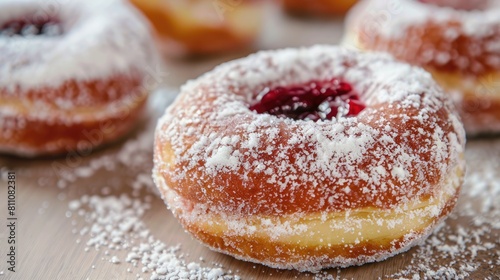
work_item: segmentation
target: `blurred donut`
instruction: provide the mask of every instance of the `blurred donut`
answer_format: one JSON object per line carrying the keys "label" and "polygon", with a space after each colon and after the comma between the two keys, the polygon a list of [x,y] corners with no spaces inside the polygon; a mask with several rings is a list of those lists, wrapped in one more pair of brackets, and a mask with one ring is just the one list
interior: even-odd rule
{"label": "blurred donut", "polygon": [[80,150],[89,150],[120,138],[132,129],[137,122],[146,102],[149,89],[144,82],[148,66],[153,64],[155,52],[147,23],[130,5],[119,1],[74,1],[60,4],[57,9],[52,9],[51,3],[39,0],[27,1],[6,0],[0,3],[0,152],[24,156],[51,155]]}
{"label": "blurred donut", "polygon": [[460,112],[466,130],[469,135],[500,132],[500,1],[476,0],[472,1],[440,0],[403,0],[399,1],[365,0],[355,7],[349,15],[346,26],[345,44],[361,50],[389,52],[397,58],[422,67],[429,71],[455,102]]}
{"label": "blurred donut", "polygon": [[342,15],[346,13],[358,0],[282,0],[282,3],[284,10],[292,14],[303,15],[329,16],[336,15]]}
{"label": "blurred donut", "polygon": [[160,45],[166,53],[173,54],[202,55],[249,48],[258,36],[262,25],[262,13],[261,0],[241,0],[237,1],[207,0],[160,1],[156,0],[131,0],[150,20],[157,32]]}

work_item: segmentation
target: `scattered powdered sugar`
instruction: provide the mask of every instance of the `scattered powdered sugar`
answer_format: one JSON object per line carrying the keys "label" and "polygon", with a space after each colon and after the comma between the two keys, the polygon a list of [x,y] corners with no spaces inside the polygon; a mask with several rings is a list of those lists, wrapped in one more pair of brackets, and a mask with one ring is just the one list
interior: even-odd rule
{"label": "scattered powdered sugar", "polygon": [[[81,184],[82,180],[95,176],[104,170],[113,172],[124,167],[132,174],[130,180],[130,189],[127,194],[113,195],[114,190],[107,186],[100,187],[100,195],[84,195],[68,202],[68,211],[65,216],[72,219],[73,232],[77,237],[76,242],[85,244],[84,252],[88,252],[92,249],[104,251],[104,261],[118,265],[124,265],[128,264],[132,267],[140,267],[142,274],[136,275],[137,280],[147,276],[151,279],[208,279],[212,280],[231,279],[239,279],[239,276],[232,275],[217,264],[210,266],[193,262],[186,262],[179,246],[169,246],[154,237],[143,221],[144,214],[151,208],[152,193],[157,193],[151,178],[152,159],[152,150],[155,122],[150,120],[147,125],[136,135],[127,140],[115,152],[95,155],[88,159],[82,158],[68,158],[57,161],[54,170],[58,178],[56,185],[63,191],[77,183]],[[159,90],[152,95],[148,108],[152,114],[151,119],[171,102],[175,95],[169,90]],[[75,167],[68,162],[79,162]],[[127,272],[133,271],[128,267]],[[62,195],[64,200],[67,195]]]}
{"label": "scattered powdered sugar", "polygon": [[86,195],[77,200],[70,201],[68,206],[74,214],[80,216],[84,221],[83,225],[75,224],[73,232],[82,239],[86,246],[85,251],[94,248],[98,250],[106,250],[104,255],[109,256],[109,250],[116,252],[127,252],[126,258],[122,260],[117,256],[108,257],[108,261],[113,264],[128,263],[135,267],[140,267],[143,275],[137,274],[137,280],[149,274],[151,280],[170,279],[205,279],[214,280],[239,279],[239,277],[231,275],[220,267],[207,267],[194,262],[187,263],[180,252],[180,246],[168,246],[153,236],[142,221],[143,216],[151,206],[151,196],[139,197],[132,197],[126,194],[118,196],[110,196]]}
{"label": "scattered powdered sugar", "polygon": [[[57,176],[58,180],[56,184],[60,189],[64,189],[81,179],[90,178],[103,170],[111,171],[116,169],[121,166],[127,166],[127,168],[138,170],[150,164],[150,152],[153,141],[153,137],[148,133],[141,133],[131,138],[118,149],[117,153],[97,155],[85,161],[82,156],[75,155],[67,155],[65,160],[57,161],[52,162],[52,168]],[[133,180],[132,185],[133,189],[137,191],[145,187],[153,190],[154,186],[150,177],[145,174],[138,174]],[[74,162],[79,162],[75,166]]]}
{"label": "scattered powdered sugar", "polygon": [[[145,273],[155,272],[158,277],[174,276],[188,276],[197,279],[207,279],[218,276],[229,277],[228,272],[217,265],[206,266],[195,262],[190,263],[183,260],[183,253],[180,246],[168,246],[154,237],[143,222],[143,218],[150,206],[149,198],[141,198],[134,189],[142,190],[146,186],[152,186],[148,164],[151,160],[152,128],[145,128],[145,132],[128,140],[116,153],[116,157],[107,155],[94,155],[90,161],[72,169],[77,170],[81,168],[86,170],[59,179],[58,186],[64,190],[76,182],[94,175],[102,168],[112,171],[117,169],[119,165],[133,166],[141,171],[132,182],[133,188],[131,195],[111,196],[89,195],[67,202],[71,217],[85,217],[74,226],[74,231],[78,241],[86,246],[85,252],[97,247],[108,252],[105,261],[119,261],[121,266],[138,266]],[[499,274],[500,258],[500,177],[498,173],[500,169],[500,141],[494,140],[473,140],[468,143],[466,153],[468,164],[468,173],[461,197],[455,211],[444,226],[439,229],[421,246],[409,252],[412,257],[412,263],[396,274],[380,277],[384,279],[469,279],[479,270],[487,270],[482,279],[497,279]],[[314,275],[318,279],[342,279],[342,268]],[[0,172],[6,179],[7,170],[2,166]],[[164,106],[159,99],[154,98],[152,103]],[[154,275],[145,274],[137,276],[138,279]],[[259,142],[254,138],[250,147]],[[377,173],[387,172],[379,167]],[[64,200],[66,196],[61,194],[59,200]],[[162,95],[161,100],[171,102]],[[121,251],[124,255],[117,256]]]}
{"label": "scattered powdered sugar", "polygon": [[64,189],[81,179],[90,178],[103,170],[112,171],[122,167],[127,167],[127,169],[137,171],[138,174],[132,178],[131,184],[134,196],[142,189],[146,188],[156,192],[156,188],[152,180],[151,175],[148,169],[152,165],[151,158],[151,148],[153,144],[154,138],[155,119],[157,114],[164,109],[167,104],[171,103],[175,95],[175,90],[163,88],[158,90],[151,94],[147,109],[152,114],[146,119],[141,121],[141,128],[135,135],[131,135],[117,150],[112,153],[100,153],[97,151],[89,158],[73,152],[66,155],[64,159],[52,162],[51,167],[58,179],[56,184],[60,189]]}

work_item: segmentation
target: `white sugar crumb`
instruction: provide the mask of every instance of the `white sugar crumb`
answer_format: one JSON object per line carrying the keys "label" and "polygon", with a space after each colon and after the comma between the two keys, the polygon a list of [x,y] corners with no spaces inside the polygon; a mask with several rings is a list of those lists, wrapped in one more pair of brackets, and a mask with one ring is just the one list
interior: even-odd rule
{"label": "white sugar crumb", "polygon": [[70,202],[68,206],[69,210],[73,211],[78,210],[81,206],[81,205],[80,201],[76,200],[74,200]]}
{"label": "white sugar crumb", "polygon": [[238,166],[239,162],[239,160],[237,156],[233,154],[233,150],[232,147],[228,146],[222,146],[217,149],[212,156],[209,157],[206,161],[206,167],[210,169],[211,168],[222,168],[226,167],[229,168],[234,169]]}
{"label": "white sugar crumb", "polygon": [[404,179],[406,176],[406,172],[403,168],[399,167],[393,167],[392,171],[391,172],[394,177],[396,177]]}

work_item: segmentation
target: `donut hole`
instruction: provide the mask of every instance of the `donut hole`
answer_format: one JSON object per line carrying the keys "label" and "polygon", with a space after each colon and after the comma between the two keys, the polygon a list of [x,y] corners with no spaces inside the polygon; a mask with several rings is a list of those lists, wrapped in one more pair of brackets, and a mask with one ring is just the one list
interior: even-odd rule
{"label": "donut hole", "polygon": [[358,94],[355,93],[350,84],[335,78],[324,81],[313,80],[303,84],[299,84],[286,87],[267,88],[259,95],[261,99],[251,106],[250,110],[254,111],[260,114],[265,113],[273,115],[282,118],[290,118],[296,120],[310,120],[314,121],[325,120],[330,120],[334,118],[357,116],[366,106],[359,98]]}
{"label": "donut hole", "polygon": [[486,10],[490,6],[491,0],[416,0],[425,4],[435,5],[435,6],[451,8],[457,10],[469,11],[480,10]]}
{"label": "donut hole", "polygon": [[55,17],[24,17],[10,20],[2,24],[0,22],[0,36],[12,37],[17,36],[25,37],[38,36],[59,36],[63,34],[63,29],[60,20]]}

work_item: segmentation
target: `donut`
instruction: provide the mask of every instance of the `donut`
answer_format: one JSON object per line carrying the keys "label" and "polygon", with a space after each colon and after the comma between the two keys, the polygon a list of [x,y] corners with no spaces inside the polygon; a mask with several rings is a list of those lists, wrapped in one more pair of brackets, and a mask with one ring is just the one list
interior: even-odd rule
{"label": "donut", "polygon": [[155,183],[167,205],[186,230],[208,247],[241,259],[277,268],[312,272],[329,267],[344,267],[382,260],[406,250],[422,241],[453,209],[463,180],[465,132],[454,108],[428,73],[420,68],[396,61],[386,54],[366,54],[333,46],[315,46],[309,48],[263,51],[245,58],[226,63],[184,85],[179,96],[159,120],[155,134],[153,175]]}
{"label": "donut", "polygon": [[148,94],[152,87],[145,83],[148,75],[155,75],[154,55],[155,51],[147,23],[131,6],[120,1],[84,1],[58,2],[56,7],[50,2],[38,0],[24,1],[7,0],[0,2],[0,152],[22,156],[54,155],[78,151],[90,152],[93,148],[116,140],[128,133],[136,124],[145,106]]}
{"label": "donut", "polygon": [[346,13],[358,0],[292,0],[282,0],[283,7],[288,13],[298,15],[314,15],[325,16],[342,15]]}
{"label": "donut", "polygon": [[400,60],[422,67],[432,74],[435,80],[441,85],[456,104],[468,135],[488,134],[500,132],[500,1],[476,0],[472,1],[460,0],[427,0],[423,1],[407,0],[398,1],[366,0],[359,3],[348,15],[344,43],[359,50],[388,52]]}
{"label": "donut", "polygon": [[203,55],[228,51],[233,51],[248,48],[257,38],[261,30],[263,13],[262,8],[262,0],[216,0],[212,1],[202,0],[176,1],[141,0],[131,0],[131,2],[145,14],[155,28],[159,44],[164,52],[171,55]]}

